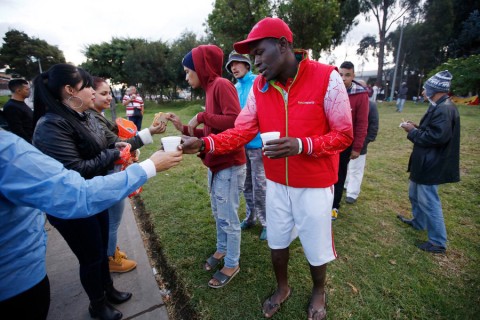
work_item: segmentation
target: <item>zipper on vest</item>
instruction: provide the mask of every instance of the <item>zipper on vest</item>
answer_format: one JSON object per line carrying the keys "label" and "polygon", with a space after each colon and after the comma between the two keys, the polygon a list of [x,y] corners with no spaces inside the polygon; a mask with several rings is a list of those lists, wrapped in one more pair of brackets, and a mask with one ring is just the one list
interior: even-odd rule
{"label": "zipper on vest", "polygon": [[[288,92],[286,91],[282,88],[280,88],[284,102],[285,113],[286,125],[285,129],[286,131],[286,136],[287,138],[289,134],[288,131]],[[288,161],[288,157],[285,158],[286,172],[286,185],[289,186],[289,179],[288,166],[289,168]]]}
{"label": "zipper on vest", "polygon": [[[286,137],[288,137],[288,92],[286,91],[282,88],[274,84],[274,81],[270,82],[274,88],[281,94],[284,102],[285,116],[286,121],[285,126]],[[285,157],[286,173],[285,171],[286,177],[286,186],[289,186],[288,163],[288,157]]]}
{"label": "zipper on vest", "polygon": [[[288,126],[288,101],[289,91],[290,89],[293,85],[296,79],[296,74],[295,76],[287,91],[285,90],[281,87],[277,86],[273,80],[270,81],[270,83],[282,96],[284,102],[285,116],[286,121],[285,126],[286,137],[289,137]],[[288,161],[288,157],[285,157],[286,172],[286,186],[289,186]],[[298,67],[299,69],[300,67],[300,63]],[[298,68],[297,70],[297,74],[298,74]]]}

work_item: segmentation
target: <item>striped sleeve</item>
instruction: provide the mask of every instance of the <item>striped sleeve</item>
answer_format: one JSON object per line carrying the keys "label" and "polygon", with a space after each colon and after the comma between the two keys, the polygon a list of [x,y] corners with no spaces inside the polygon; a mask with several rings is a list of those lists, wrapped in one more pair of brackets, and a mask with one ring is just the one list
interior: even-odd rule
{"label": "striped sleeve", "polygon": [[241,111],[236,120],[234,128],[228,129],[217,135],[211,134],[204,138],[205,146],[205,152],[217,154],[225,154],[245,145],[253,139],[257,134],[259,130],[255,98],[252,90],[247,99],[247,104]]}

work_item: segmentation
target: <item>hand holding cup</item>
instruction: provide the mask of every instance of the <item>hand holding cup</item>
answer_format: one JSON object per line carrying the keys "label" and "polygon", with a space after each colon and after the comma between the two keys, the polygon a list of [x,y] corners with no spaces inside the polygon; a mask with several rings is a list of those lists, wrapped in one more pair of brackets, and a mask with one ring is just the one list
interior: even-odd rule
{"label": "hand holding cup", "polygon": [[161,138],[161,140],[164,151],[168,152],[177,151],[177,147],[181,144],[181,137],[179,136],[167,136],[169,137],[165,137]]}

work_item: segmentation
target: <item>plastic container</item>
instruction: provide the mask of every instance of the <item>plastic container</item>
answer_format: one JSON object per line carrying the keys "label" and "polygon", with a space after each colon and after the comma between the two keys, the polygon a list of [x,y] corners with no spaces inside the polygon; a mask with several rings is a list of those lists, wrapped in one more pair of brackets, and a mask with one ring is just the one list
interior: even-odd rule
{"label": "plastic container", "polygon": [[177,146],[181,144],[181,137],[177,136],[170,136],[161,138],[161,139],[164,151],[169,152],[173,151],[177,151]]}
{"label": "plastic container", "polygon": [[268,141],[278,139],[280,138],[280,132],[276,131],[272,131],[274,132],[268,132],[262,133],[260,134],[264,147]]}

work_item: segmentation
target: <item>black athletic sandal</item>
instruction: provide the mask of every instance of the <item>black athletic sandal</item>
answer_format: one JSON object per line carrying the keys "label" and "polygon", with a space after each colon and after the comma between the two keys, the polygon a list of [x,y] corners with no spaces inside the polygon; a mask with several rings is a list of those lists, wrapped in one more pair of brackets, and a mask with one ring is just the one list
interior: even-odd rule
{"label": "black athletic sandal", "polygon": [[214,257],[214,254],[207,259],[206,260],[204,265],[203,268],[206,271],[210,271],[216,268],[221,261],[223,260],[224,256],[218,259]]}
{"label": "black athletic sandal", "polygon": [[218,284],[211,284],[210,282],[208,283],[209,287],[214,288],[216,289],[221,288],[228,284],[239,272],[240,271],[240,267],[238,267],[231,276],[229,276],[220,271],[220,270],[215,273],[212,278],[218,281]]}

